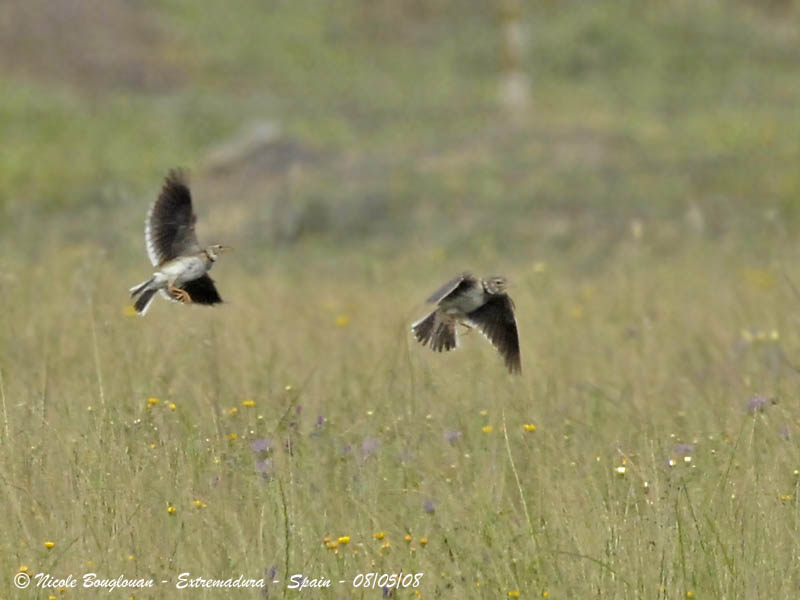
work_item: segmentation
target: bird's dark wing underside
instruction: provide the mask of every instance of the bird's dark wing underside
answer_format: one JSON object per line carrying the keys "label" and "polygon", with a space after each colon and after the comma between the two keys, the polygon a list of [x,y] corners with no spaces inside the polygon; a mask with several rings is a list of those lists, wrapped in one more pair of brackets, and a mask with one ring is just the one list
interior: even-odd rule
{"label": "bird's dark wing underside", "polygon": [[192,303],[210,305],[223,302],[212,279],[206,274],[199,278],[191,281],[186,282],[180,286],[190,295]]}
{"label": "bird's dark wing underside", "polygon": [[158,198],[149,211],[145,231],[147,252],[153,265],[157,266],[176,257],[201,251],[196,237],[195,228],[196,216],[193,210],[191,194],[182,171],[170,170]]}
{"label": "bird's dark wing underside", "polygon": [[484,305],[467,315],[470,322],[477,326],[502,355],[509,371],[513,374],[521,373],[521,358],[517,325],[515,319],[513,302],[507,294],[495,294]]}
{"label": "bird's dark wing underside", "polygon": [[461,274],[444,284],[425,301],[430,304],[435,304],[440,302],[450,296],[454,297],[458,295],[475,284],[476,279],[467,272]]}

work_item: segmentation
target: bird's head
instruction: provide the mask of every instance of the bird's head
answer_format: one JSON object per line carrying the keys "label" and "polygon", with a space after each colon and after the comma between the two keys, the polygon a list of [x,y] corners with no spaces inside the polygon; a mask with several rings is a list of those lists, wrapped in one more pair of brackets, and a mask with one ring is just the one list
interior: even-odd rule
{"label": "bird's head", "polygon": [[498,294],[504,292],[507,286],[507,279],[502,276],[489,276],[484,279],[484,289],[490,294]]}
{"label": "bird's head", "polygon": [[205,251],[208,257],[212,262],[216,260],[221,253],[232,250],[232,248],[224,245],[215,244],[207,247]]}

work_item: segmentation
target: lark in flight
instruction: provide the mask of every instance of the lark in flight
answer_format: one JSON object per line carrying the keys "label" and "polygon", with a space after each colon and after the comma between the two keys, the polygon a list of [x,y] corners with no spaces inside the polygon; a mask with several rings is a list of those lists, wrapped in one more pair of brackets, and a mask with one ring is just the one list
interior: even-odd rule
{"label": "lark in flight", "polygon": [[453,350],[459,343],[456,326],[460,324],[466,327],[479,329],[501,354],[510,373],[521,374],[521,359],[517,326],[514,314],[514,304],[505,291],[507,280],[500,276],[492,276],[482,279],[476,278],[468,273],[463,273],[445,284],[428,298],[428,303],[437,305],[436,309],[424,318],[413,324],[412,331],[419,342],[438,352]]}
{"label": "lark in flight", "polygon": [[196,216],[192,206],[191,194],[183,173],[178,170],[171,170],[166,178],[159,196],[147,214],[145,229],[145,238],[147,253],[156,271],[150,279],[130,289],[132,299],[136,298],[133,308],[143,316],[148,309],[157,291],[167,299],[178,302],[211,305],[223,302],[208,272],[220,254],[231,248],[216,244],[203,248],[199,245],[195,231]]}

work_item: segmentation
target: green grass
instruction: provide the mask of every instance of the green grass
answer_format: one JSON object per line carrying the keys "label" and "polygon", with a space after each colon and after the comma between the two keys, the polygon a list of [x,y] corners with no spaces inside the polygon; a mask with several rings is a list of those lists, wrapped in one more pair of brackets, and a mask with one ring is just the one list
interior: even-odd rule
{"label": "green grass", "polygon": [[[522,598],[707,598],[792,597],[800,582],[796,567],[800,529],[797,385],[800,341],[797,254],[800,135],[795,7],[769,13],[746,3],[537,3],[525,12],[531,36],[525,67],[533,81],[533,108],[523,121],[508,120],[496,102],[499,44],[495,13],[480,3],[351,1],[320,7],[302,2],[197,7],[192,2],[147,3],[157,35],[144,62],[178,74],[169,85],[112,85],[89,70],[79,79],[4,69],[0,99],[0,231],[0,505],[5,511],[0,537],[0,597],[22,597],[11,581],[21,564],[34,573],[169,578],[135,598],[169,597],[178,573],[217,578],[304,575],[350,581],[360,572],[422,573],[422,598],[497,598],[519,589]],[[226,303],[211,310],[156,302],[145,319],[126,315],[127,288],[150,274],[141,241],[141,220],[167,168],[192,166],[201,240],[234,245],[213,272]],[[522,337],[524,376],[512,379],[481,335],[466,335],[459,351],[441,356],[413,343],[408,326],[426,310],[420,301],[443,280],[464,269],[509,275]],[[221,172],[202,167],[208,151],[252,119],[278,120],[287,145]],[[315,597],[381,597],[334,583],[333,591],[302,592]],[[282,585],[268,587],[268,598],[300,596]],[[768,400],[755,412],[747,404],[760,395]],[[270,450],[252,450],[255,440],[269,440]],[[351,539],[333,550],[323,540]]]}
{"label": "green grass", "polygon": [[[24,563],[34,572],[119,574],[173,578],[185,571],[207,576],[260,576],[274,565],[283,581],[287,572],[347,579],[366,571],[424,572],[423,597],[497,597],[518,588],[526,595],[650,597],[726,597],[791,595],[797,543],[797,411],[793,401],[798,376],[791,357],[800,343],[794,309],[797,299],[778,266],[765,265],[761,256],[743,267],[738,251],[700,240],[666,259],[652,255],[648,235],[628,243],[592,273],[580,273],[564,257],[539,255],[544,264],[508,262],[522,332],[525,375],[512,380],[483,338],[468,335],[460,351],[443,357],[412,343],[407,324],[424,310],[418,299],[460,263],[447,255],[421,279],[410,277],[410,258],[372,260],[341,253],[336,271],[312,251],[251,272],[227,256],[215,273],[228,304],[216,309],[182,308],[159,301],[145,319],[124,316],[124,295],[106,292],[142,278],[141,267],[120,272],[91,249],[60,256],[61,276],[41,269],[10,286],[1,325],[8,350],[3,357],[3,502],[8,513],[0,550],[8,574]],[[752,415],[746,405],[757,393],[777,401]],[[352,540],[334,554],[322,540],[347,535]],[[382,552],[372,534],[384,530],[392,548]],[[249,444],[267,438],[274,450],[254,453]],[[256,463],[269,458],[270,477],[256,474]]]}

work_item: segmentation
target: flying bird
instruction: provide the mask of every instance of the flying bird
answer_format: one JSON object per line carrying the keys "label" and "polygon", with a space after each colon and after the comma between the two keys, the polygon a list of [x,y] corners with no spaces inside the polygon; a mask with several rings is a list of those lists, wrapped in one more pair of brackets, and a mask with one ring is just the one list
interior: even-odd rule
{"label": "flying bird", "polygon": [[492,276],[480,279],[467,273],[463,273],[445,284],[428,298],[427,303],[436,304],[436,309],[427,316],[412,325],[412,331],[419,342],[438,352],[454,350],[459,343],[456,327],[460,324],[466,327],[479,329],[501,354],[510,373],[521,374],[521,360],[518,331],[514,314],[514,304],[505,291],[507,280],[501,276]]}
{"label": "flying bird", "polygon": [[136,299],[133,307],[141,316],[146,313],[157,291],[167,299],[178,302],[211,305],[223,302],[208,272],[221,253],[231,248],[216,244],[202,248],[199,244],[195,231],[196,216],[193,209],[190,190],[181,170],[170,170],[157,199],[149,210],[145,225],[145,242],[147,253],[156,271],[150,279],[131,288],[131,297]]}

